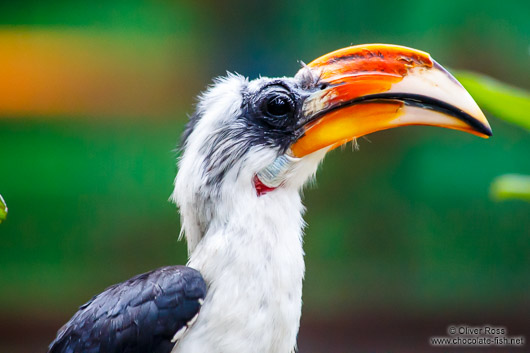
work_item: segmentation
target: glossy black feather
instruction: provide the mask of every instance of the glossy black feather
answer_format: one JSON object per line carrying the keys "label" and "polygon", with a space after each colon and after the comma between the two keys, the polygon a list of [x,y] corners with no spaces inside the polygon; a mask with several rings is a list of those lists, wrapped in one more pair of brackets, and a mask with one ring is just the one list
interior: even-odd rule
{"label": "glossy black feather", "polygon": [[162,268],[136,276],[124,282],[110,287],[80,307],[78,312],[58,331],[57,338],[49,346],[49,353],[169,353],[175,344],[170,341],[176,333],[201,310],[199,300],[206,296],[206,284],[198,271],[184,266],[173,266]]}

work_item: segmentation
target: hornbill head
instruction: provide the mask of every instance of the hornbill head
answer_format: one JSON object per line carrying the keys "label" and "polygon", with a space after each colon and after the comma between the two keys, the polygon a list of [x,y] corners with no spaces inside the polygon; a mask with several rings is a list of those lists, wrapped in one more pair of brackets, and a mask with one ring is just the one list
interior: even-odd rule
{"label": "hornbill head", "polygon": [[364,135],[377,131],[405,125],[430,125],[464,131],[483,137],[491,137],[491,129],[484,115],[472,98],[456,79],[424,52],[395,45],[372,44],[348,47],[327,54],[302,67],[294,77],[272,78],[263,77],[250,81],[238,75],[231,74],[218,80],[203,94],[183,136],[183,151],[176,180],[174,198],[180,206],[190,250],[194,248],[208,227],[210,222],[219,212],[219,201],[231,206],[270,197],[281,189],[298,191],[315,171],[326,152]]}

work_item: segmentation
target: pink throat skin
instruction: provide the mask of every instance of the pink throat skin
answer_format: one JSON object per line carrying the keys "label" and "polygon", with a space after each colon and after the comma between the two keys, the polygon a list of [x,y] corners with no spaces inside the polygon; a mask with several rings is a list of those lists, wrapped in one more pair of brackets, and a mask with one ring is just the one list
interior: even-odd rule
{"label": "pink throat skin", "polygon": [[262,183],[262,182],[258,177],[256,174],[253,179],[256,192],[258,196],[258,197],[263,195],[267,193],[276,189],[276,187],[269,187]]}

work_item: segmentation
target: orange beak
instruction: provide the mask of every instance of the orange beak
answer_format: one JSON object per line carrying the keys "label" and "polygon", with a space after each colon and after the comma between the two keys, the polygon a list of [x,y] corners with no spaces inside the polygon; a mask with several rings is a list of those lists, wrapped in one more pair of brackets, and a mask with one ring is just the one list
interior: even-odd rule
{"label": "orange beak", "polygon": [[303,103],[303,134],[291,147],[292,156],[301,157],[324,148],[332,149],[359,137],[376,131],[409,125],[426,125],[443,127],[467,132],[486,138],[491,136],[491,129],[487,120],[473,99],[454,77],[424,52],[400,46],[380,44],[370,44],[344,48],[325,55],[315,60],[301,70],[300,74],[308,74],[302,70],[309,70],[311,75],[318,78],[314,91]]}

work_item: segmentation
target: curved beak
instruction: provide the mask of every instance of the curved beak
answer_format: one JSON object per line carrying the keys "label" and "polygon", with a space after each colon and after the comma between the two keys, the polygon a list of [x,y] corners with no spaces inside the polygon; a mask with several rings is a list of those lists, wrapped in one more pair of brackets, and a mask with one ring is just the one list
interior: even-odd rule
{"label": "curved beak", "polygon": [[426,53],[421,51],[400,46],[380,44],[371,44],[344,48],[325,55],[315,60],[301,70],[298,75],[305,75],[309,69],[312,77],[317,77],[318,81],[314,85],[315,90],[304,100],[299,127],[302,131],[301,136],[291,147],[292,154],[296,157],[302,157],[323,148],[332,149],[359,137],[376,131],[409,125],[426,125],[443,127],[463,131],[486,138],[492,135],[488,121],[473,99],[457,80]]}

